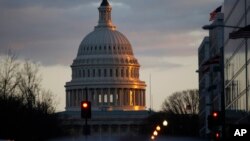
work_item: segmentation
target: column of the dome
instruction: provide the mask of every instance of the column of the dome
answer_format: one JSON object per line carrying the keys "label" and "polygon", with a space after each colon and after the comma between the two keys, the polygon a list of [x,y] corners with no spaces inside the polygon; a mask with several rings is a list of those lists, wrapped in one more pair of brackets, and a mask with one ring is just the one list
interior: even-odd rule
{"label": "column of the dome", "polygon": [[135,104],[133,105],[138,105],[138,93],[136,88],[135,90]]}
{"label": "column of the dome", "polygon": [[66,108],[67,108],[69,103],[68,100],[68,90],[66,90]]}
{"label": "column of the dome", "polygon": [[73,90],[75,91],[75,107],[77,107],[78,100],[77,89]]}
{"label": "column of the dome", "polygon": [[107,105],[110,106],[110,92],[111,92],[109,87],[108,89],[107,87]]}
{"label": "column of the dome", "polygon": [[71,91],[71,107],[75,106],[74,105],[74,94],[72,89]]}
{"label": "column of the dome", "polygon": [[76,106],[75,105],[75,101],[74,103],[75,99],[75,94],[73,89],[72,92],[72,107]]}
{"label": "column of the dome", "polygon": [[69,106],[67,107],[71,107],[72,102],[71,101],[72,98],[71,97],[72,93],[70,89],[69,91]]}
{"label": "column of the dome", "polygon": [[143,106],[145,106],[145,90],[143,90]]}
{"label": "column of the dome", "polygon": [[75,104],[75,107],[77,107],[78,100],[77,95],[77,89],[73,90],[75,91],[75,100],[74,98],[75,102],[74,100]]}
{"label": "column of the dome", "polygon": [[116,107],[114,106],[116,106],[116,89],[114,88],[112,88],[113,100],[112,106]]}
{"label": "column of the dome", "polygon": [[105,90],[101,89],[100,88],[101,92],[100,91],[101,95],[101,106],[103,106],[104,102],[104,92],[103,91]]}
{"label": "column of the dome", "polygon": [[96,105],[96,90],[97,89],[93,88],[93,96],[92,103],[95,108]]}
{"label": "column of the dome", "polygon": [[118,100],[117,106],[120,107],[122,102],[121,99],[121,94],[120,90],[121,92],[120,88],[117,88]]}
{"label": "column of the dome", "polygon": [[124,100],[123,95],[123,89],[119,88],[119,92],[120,104],[119,102],[120,106],[123,106],[124,101],[123,103]]}
{"label": "column of the dome", "polygon": [[135,89],[132,89],[133,102],[133,106],[137,105],[136,104],[136,98]]}
{"label": "column of the dome", "polygon": [[81,88],[80,91],[80,93],[81,101],[85,100],[84,99],[84,89]]}
{"label": "column of the dome", "polygon": [[[131,89],[127,89],[127,106],[130,106],[131,104],[131,100],[130,102],[131,98],[130,93],[131,93]],[[133,96],[133,95],[132,94],[132,96]]]}
{"label": "column of the dome", "polygon": [[126,89],[124,87],[123,92],[123,106],[126,106],[127,105],[127,101],[125,100],[127,100],[126,93]]}
{"label": "column of the dome", "polygon": [[141,96],[140,89],[137,90],[138,96],[138,105],[141,106]]}
{"label": "column of the dome", "polygon": [[90,100],[92,104],[94,100],[94,91],[91,87],[90,92]]}
{"label": "column of the dome", "polygon": [[144,106],[145,100],[144,99],[145,95],[144,97],[144,92],[142,88],[141,90],[141,97],[142,103],[141,101],[141,106]]}
{"label": "column of the dome", "polygon": [[119,98],[118,89],[116,87],[114,90],[115,95],[115,99],[114,97],[115,101],[114,106],[116,106],[116,108],[119,104]]}
{"label": "column of the dome", "polygon": [[74,107],[74,91],[72,89],[72,96],[71,94],[72,102],[72,106],[70,107]]}
{"label": "column of the dome", "polygon": [[102,97],[101,90],[99,87],[97,92],[98,94],[98,106],[100,106],[102,101]]}

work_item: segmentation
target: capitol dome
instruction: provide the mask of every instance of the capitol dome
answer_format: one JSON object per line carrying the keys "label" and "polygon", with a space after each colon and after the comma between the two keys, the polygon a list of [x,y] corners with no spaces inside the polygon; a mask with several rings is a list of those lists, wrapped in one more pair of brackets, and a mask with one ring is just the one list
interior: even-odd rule
{"label": "capitol dome", "polygon": [[108,28],[99,28],[101,29],[96,29],[92,32],[87,35],[83,40],[80,45],[78,53],[78,56],[84,55],[84,53],[89,54],[89,53],[94,54],[99,54],[97,53],[101,51],[100,50],[106,51],[105,53],[115,54],[116,50],[118,51],[118,50],[122,51],[122,54],[130,53],[131,56],[132,50],[130,43],[126,37],[123,34],[116,30],[112,30]]}
{"label": "capitol dome", "polygon": [[98,24],[91,33],[87,34],[80,44],[77,56],[74,60],[71,66],[72,70],[72,80],[66,83],[66,110],[71,111],[80,110],[80,102],[84,100],[92,101],[92,110],[145,110],[145,89],[146,85],[145,82],[139,79],[139,72],[140,66],[133,53],[132,47],[128,39],[120,32],[116,30],[116,26],[113,25],[111,18],[111,12],[112,8],[107,0],[103,0],[99,8],[99,19]]}

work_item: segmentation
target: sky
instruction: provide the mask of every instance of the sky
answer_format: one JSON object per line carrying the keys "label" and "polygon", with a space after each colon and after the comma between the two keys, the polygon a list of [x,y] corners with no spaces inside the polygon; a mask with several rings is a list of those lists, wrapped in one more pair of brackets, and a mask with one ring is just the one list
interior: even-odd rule
{"label": "sky", "polygon": [[[138,60],[141,66],[140,71],[140,79],[146,82],[147,86],[146,91],[146,103],[147,108],[151,107],[157,111],[161,109],[162,102],[170,95],[175,92],[190,89],[198,89],[198,76],[196,72],[198,65],[198,48],[203,39],[208,33],[200,28],[204,25],[209,24],[209,13],[222,4],[222,0],[109,0],[112,7],[112,18],[113,24],[117,26],[117,30],[123,33],[129,40],[133,48],[134,55]],[[101,0],[11,0],[0,0],[0,55],[5,55],[10,49],[17,54],[20,59],[29,59],[41,64],[40,71],[42,75],[42,83],[43,87],[52,91],[57,105],[57,111],[63,111],[65,107],[65,90],[64,86],[66,82],[71,80],[71,71],[70,67],[77,54],[78,47],[84,37],[89,33],[93,31],[98,21],[98,10]],[[150,106],[149,95],[152,94],[152,102]],[[151,74],[151,86],[149,80]]]}

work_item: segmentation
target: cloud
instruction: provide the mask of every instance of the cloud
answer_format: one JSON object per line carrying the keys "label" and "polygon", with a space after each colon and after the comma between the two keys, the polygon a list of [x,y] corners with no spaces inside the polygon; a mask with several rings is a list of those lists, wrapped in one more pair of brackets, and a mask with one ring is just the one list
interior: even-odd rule
{"label": "cloud", "polygon": [[[36,0],[11,0],[2,0],[0,3],[0,14],[1,20],[0,27],[0,53],[3,54],[7,49],[11,48],[17,52],[22,56],[39,61],[47,65],[59,64],[70,65],[76,54],[79,45],[84,36],[93,30],[98,20],[98,14],[97,7],[100,0],[92,1],[94,0],[52,0],[54,1],[46,0],[42,1]],[[134,51],[138,56],[156,56],[161,57],[166,56],[188,56],[196,54],[197,45],[203,38],[189,33],[196,32],[202,32],[201,26],[208,23],[209,12],[222,2],[221,1],[211,0],[159,0],[155,1],[149,0],[109,0],[113,7],[113,11],[112,15],[114,24],[117,25],[119,31],[125,34],[133,45]]]}
{"label": "cloud", "polygon": [[[209,24],[209,13],[221,4],[223,0],[109,0],[112,6],[112,21],[116,25],[118,30],[124,34],[132,44],[134,53],[141,66],[141,80],[145,80],[149,86],[148,77],[152,73],[152,91],[154,95],[155,106],[158,110],[162,100],[173,92],[190,88],[195,88],[198,86],[196,70],[197,66],[197,50],[203,38],[208,32],[201,29],[202,25]],[[69,67],[76,56],[79,45],[82,40],[89,32],[93,31],[98,21],[98,7],[101,0],[10,0],[1,0],[0,3],[0,55],[6,54],[8,49],[12,49],[20,58],[29,59],[42,63],[41,71],[43,75],[43,83],[46,88],[50,89],[57,95],[60,102],[59,106],[61,111],[65,106],[65,91],[64,86],[65,82],[70,80],[71,73]],[[149,99],[149,87],[147,87],[147,102]]]}

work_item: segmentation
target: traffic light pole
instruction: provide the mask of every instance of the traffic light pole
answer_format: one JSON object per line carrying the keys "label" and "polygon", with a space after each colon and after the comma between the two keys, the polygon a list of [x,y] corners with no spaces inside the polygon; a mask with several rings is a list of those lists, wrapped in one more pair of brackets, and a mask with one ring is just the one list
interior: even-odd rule
{"label": "traffic light pole", "polygon": [[[84,130],[85,134],[84,132],[85,136],[86,141],[87,140],[88,132],[89,132],[88,125],[88,118],[85,118],[85,128],[83,128],[85,131]],[[88,91],[86,87],[85,89],[85,93],[86,91],[85,96],[87,102],[88,100]]]}

